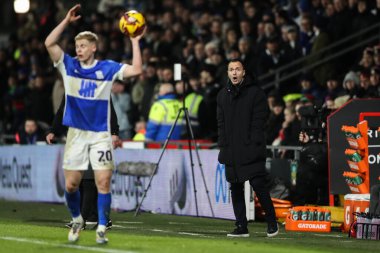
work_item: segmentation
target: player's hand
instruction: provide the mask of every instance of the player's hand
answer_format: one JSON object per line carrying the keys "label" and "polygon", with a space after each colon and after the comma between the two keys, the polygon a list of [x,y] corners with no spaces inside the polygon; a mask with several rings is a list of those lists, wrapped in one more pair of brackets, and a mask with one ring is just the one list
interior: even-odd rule
{"label": "player's hand", "polygon": [[69,10],[66,16],[66,18],[69,22],[70,23],[74,22],[81,18],[81,16],[76,13],[80,10],[81,6],[80,4],[77,4]]}
{"label": "player's hand", "polygon": [[52,144],[53,142],[52,143],[53,139],[54,141],[55,135],[54,133],[49,133],[46,137],[46,141],[48,144]]}
{"label": "player's hand", "polygon": [[147,27],[146,25],[142,33],[139,35],[135,37],[130,37],[130,40],[132,41],[136,40],[134,41],[139,41],[144,35],[146,33]]}
{"label": "player's hand", "polygon": [[112,144],[114,149],[118,149],[116,148],[121,147],[121,141],[119,137],[120,136],[114,135],[111,136],[112,140]]}

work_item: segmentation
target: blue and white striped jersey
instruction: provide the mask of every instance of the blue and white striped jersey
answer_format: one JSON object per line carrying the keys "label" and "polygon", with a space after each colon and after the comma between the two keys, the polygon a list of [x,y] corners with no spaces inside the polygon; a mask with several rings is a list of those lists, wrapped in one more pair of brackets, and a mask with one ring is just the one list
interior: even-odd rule
{"label": "blue and white striped jersey", "polygon": [[112,84],[115,79],[123,80],[123,71],[126,65],[109,60],[103,61],[96,61],[94,65],[87,68],[83,68],[78,60],[64,53],[61,58],[55,65],[62,75],[65,89],[66,102],[64,111],[63,124],[70,127],[97,132],[110,130],[110,96]]}

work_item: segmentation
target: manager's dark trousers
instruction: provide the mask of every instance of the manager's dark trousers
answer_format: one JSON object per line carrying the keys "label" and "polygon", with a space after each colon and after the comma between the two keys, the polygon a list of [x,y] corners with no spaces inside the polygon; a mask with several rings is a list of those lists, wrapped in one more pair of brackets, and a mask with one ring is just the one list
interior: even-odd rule
{"label": "manager's dark trousers", "polygon": [[[255,192],[258,199],[262,207],[265,212],[265,218],[268,223],[276,223],[275,211],[274,208],[273,203],[271,199],[267,185],[267,181],[265,176],[258,176],[249,180],[250,184]],[[231,183],[230,189],[231,191],[231,195],[234,213],[236,218],[236,226],[247,227],[246,208],[244,194],[244,183]]]}

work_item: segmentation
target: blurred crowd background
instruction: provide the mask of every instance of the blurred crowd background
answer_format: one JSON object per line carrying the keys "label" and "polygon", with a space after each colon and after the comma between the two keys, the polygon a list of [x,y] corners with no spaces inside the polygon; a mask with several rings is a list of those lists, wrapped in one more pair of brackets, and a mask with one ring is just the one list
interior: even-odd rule
{"label": "blurred crowd background", "polygon": [[[138,77],[122,81],[118,79],[113,86],[112,95],[123,139],[131,139],[148,120],[149,110],[157,95],[161,83],[171,83],[179,99],[192,92],[202,96],[202,105],[195,114],[199,116],[200,130],[195,137],[215,142],[217,138],[216,123],[216,95],[227,83],[227,60],[241,57],[247,70],[266,91],[271,112],[268,122],[267,145],[298,145],[298,135],[302,128],[300,108],[306,105],[335,111],[351,98],[376,98],[380,96],[380,46],[379,42],[380,0],[185,0],[181,1],[167,0],[151,0],[49,1],[31,0],[31,10],[25,14],[14,14],[10,1],[1,2],[1,30],[6,32],[1,34],[0,47],[0,134],[2,143],[31,143],[44,139],[44,133],[50,126],[64,94],[63,83],[47,54],[44,41],[49,32],[64,18],[68,9],[78,2],[82,4],[82,19],[65,30],[60,40],[61,47],[71,55],[75,55],[74,37],[80,31],[89,30],[99,35],[97,59],[108,59],[128,63],[132,58],[129,38],[120,33],[118,26],[119,18],[126,10],[135,9],[143,13],[147,21],[148,30],[141,42],[144,73]],[[188,89],[184,91],[181,83],[173,81],[173,63],[181,63]],[[28,131],[38,131],[39,135],[32,140],[25,138]],[[338,45],[334,50],[330,45]],[[330,58],[340,52],[336,57]]]}

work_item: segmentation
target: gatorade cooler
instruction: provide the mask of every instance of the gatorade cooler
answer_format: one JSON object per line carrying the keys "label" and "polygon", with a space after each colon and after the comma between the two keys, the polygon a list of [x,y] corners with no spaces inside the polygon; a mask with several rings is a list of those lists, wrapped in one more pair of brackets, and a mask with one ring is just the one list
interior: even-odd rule
{"label": "gatorade cooler", "polygon": [[369,210],[369,206],[370,194],[348,194],[344,196],[344,216],[345,214],[344,223],[344,232],[348,232],[353,221],[354,221],[354,217],[353,212],[368,212]]}

